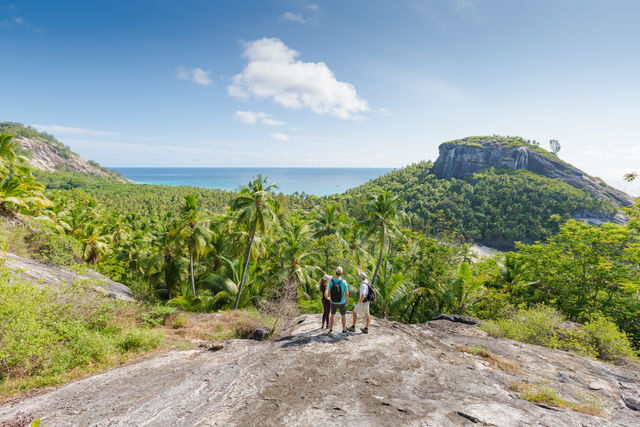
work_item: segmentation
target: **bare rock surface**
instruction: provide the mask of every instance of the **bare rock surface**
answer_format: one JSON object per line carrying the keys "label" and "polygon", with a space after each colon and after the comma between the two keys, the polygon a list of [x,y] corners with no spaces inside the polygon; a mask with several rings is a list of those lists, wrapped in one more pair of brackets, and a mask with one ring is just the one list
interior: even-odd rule
{"label": "bare rock surface", "polygon": [[56,266],[52,266],[33,259],[24,258],[7,252],[4,265],[17,272],[20,277],[37,285],[46,286],[53,288],[65,287],[80,282],[85,282],[98,292],[105,295],[122,300],[130,301],[134,301],[133,293],[127,286],[109,279],[96,272],[86,269],[83,271],[77,272],[64,268]]}
{"label": "bare rock surface", "polygon": [[[504,138],[498,137],[487,137],[483,139],[475,138],[471,141],[467,138],[457,141],[446,142],[439,146],[439,156],[433,166],[432,171],[438,178],[463,178],[488,168],[505,169],[524,169],[546,177],[559,179],[574,187],[588,192],[592,197],[610,200],[620,206],[627,206],[635,203],[635,199],[621,191],[609,186],[601,180],[593,177],[551,155],[545,155],[525,145],[504,144]],[[611,221],[610,215],[596,212],[586,212],[581,215],[595,221]],[[612,218],[618,222],[621,218]]]}
{"label": "bare rock surface", "polygon": [[[320,316],[306,315],[296,319],[286,331],[268,341],[230,340],[219,346],[204,346],[198,350],[175,351],[66,385],[48,393],[0,408],[0,423],[40,417],[42,426],[90,425],[95,426],[212,426],[317,425],[331,423],[342,425],[483,426],[640,426],[640,413],[629,407],[640,400],[640,385],[637,367],[620,367],[597,362],[568,353],[490,337],[475,326],[441,320],[414,326],[373,319],[369,334],[337,334],[331,338],[318,328]],[[511,386],[518,381],[541,382],[555,388],[563,398],[576,401],[581,393],[592,393],[602,405],[602,415],[595,416],[533,403],[520,399]],[[460,351],[461,346],[481,346],[493,354],[511,362],[516,368],[511,372],[502,370],[483,357]]]}
{"label": "bare rock surface", "polygon": [[18,136],[15,140],[22,148],[31,154],[26,158],[31,167],[38,170],[53,171],[61,169],[107,177],[111,177],[120,182],[132,182],[127,179],[109,172],[85,160],[77,154],[68,150],[62,150],[59,145],[40,137],[27,138],[23,136]]}

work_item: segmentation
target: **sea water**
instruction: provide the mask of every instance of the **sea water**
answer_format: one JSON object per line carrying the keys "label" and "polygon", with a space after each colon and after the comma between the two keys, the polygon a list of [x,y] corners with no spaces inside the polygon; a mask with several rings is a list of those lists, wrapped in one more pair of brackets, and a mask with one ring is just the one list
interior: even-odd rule
{"label": "sea water", "polygon": [[361,185],[392,170],[391,168],[244,168],[147,168],[116,167],[110,168],[120,173],[125,177],[137,183],[146,184],[181,186],[194,186],[227,190],[238,190],[259,174],[268,178],[268,183],[274,183],[278,185],[276,192],[281,192],[286,194],[303,193],[321,196],[344,192],[348,189]]}

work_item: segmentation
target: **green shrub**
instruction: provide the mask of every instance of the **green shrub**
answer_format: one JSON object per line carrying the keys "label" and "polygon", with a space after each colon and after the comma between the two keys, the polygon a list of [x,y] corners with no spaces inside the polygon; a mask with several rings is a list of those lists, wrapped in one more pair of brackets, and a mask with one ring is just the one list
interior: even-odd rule
{"label": "green shrub", "polygon": [[602,316],[597,316],[584,325],[585,330],[590,334],[594,342],[599,359],[609,361],[619,362],[625,359],[636,359],[637,355],[633,349],[628,337],[624,332],[619,330],[615,323]]}
{"label": "green shrub", "polygon": [[187,322],[187,320],[185,316],[181,311],[175,318],[172,323],[172,328],[175,329],[180,329],[185,327]]}
{"label": "green shrub", "polygon": [[26,237],[26,241],[29,246],[32,256],[38,260],[60,266],[69,266],[75,263],[76,258],[80,258],[81,253],[80,244],[73,238],[69,236],[52,232],[45,232],[37,231],[30,234]]}
{"label": "green shrub", "polygon": [[316,313],[323,313],[323,308],[322,303],[320,297],[313,299],[299,299],[299,306],[301,313],[307,313],[311,314]]}
{"label": "green shrub", "polygon": [[124,354],[125,353],[131,351],[147,351],[158,347],[162,341],[163,337],[161,332],[146,329],[134,328],[125,333],[118,342],[118,346]]}
{"label": "green shrub", "polygon": [[175,307],[164,305],[155,305],[148,311],[142,314],[141,318],[143,325],[152,327],[160,325],[164,323],[168,317],[177,311],[177,308]]}
{"label": "green shrub", "polygon": [[520,309],[508,318],[483,322],[481,328],[492,335],[503,337],[550,348],[568,351],[587,357],[609,361],[617,361],[627,358],[635,358],[636,356],[626,335],[618,329],[616,325],[607,319],[600,317],[584,325],[567,322],[563,315],[554,308],[543,306],[529,309]]}
{"label": "green shrub", "polygon": [[0,399],[10,396],[20,390],[37,388],[60,383],[89,372],[94,372],[119,362],[123,353],[145,351],[155,348],[162,343],[163,335],[156,331],[138,328],[136,318],[140,316],[140,305],[100,296],[86,287],[78,285],[57,291],[36,286],[28,281],[21,279],[9,269],[0,265],[0,375]]}

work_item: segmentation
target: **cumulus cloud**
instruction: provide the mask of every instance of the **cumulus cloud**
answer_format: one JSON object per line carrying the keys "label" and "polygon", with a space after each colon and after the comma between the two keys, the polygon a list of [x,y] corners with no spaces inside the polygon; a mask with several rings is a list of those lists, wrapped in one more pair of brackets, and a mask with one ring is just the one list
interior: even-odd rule
{"label": "cumulus cloud", "polygon": [[200,68],[188,69],[184,67],[179,67],[177,70],[177,78],[179,79],[191,81],[200,85],[205,86],[209,86],[212,82],[211,76],[211,71],[206,71]]}
{"label": "cumulus cloud", "polygon": [[275,133],[271,135],[271,137],[280,141],[287,142],[289,141],[289,136],[283,133],[282,133],[278,132],[280,133]]}
{"label": "cumulus cloud", "polygon": [[304,23],[307,21],[299,14],[295,14],[291,12],[286,12],[282,15],[282,19],[299,23]]}
{"label": "cumulus cloud", "polygon": [[85,136],[98,137],[121,136],[119,132],[104,131],[96,130],[92,130],[83,128],[58,125],[48,125],[34,124],[31,126],[37,129],[37,130],[49,133],[55,136]]}
{"label": "cumulus cloud", "polygon": [[285,122],[278,120],[274,119],[271,115],[263,112],[241,111],[236,111],[235,115],[236,119],[242,121],[243,123],[252,125],[260,122],[267,125],[274,126],[284,125]]}
{"label": "cumulus cloud", "polygon": [[248,61],[243,71],[232,78],[232,83],[228,88],[228,93],[237,98],[251,98],[270,99],[286,108],[295,109],[307,108],[318,114],[327,114],[344,119],[359,118],[360,114],[369,110],[367,102],[359,97],[353,85],[336,79],[332,71],[322,62],[304,62],[297,59],[299,52],[289,48],[278,38],[263,38],[245,44],[243,55]]}

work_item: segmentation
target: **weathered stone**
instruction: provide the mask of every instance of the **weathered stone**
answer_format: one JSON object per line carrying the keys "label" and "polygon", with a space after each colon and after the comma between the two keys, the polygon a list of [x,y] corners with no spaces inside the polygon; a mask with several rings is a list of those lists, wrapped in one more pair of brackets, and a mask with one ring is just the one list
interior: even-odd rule
{"label": "weathered stone", "polygon": [[462,323],[470,325],[475,325],[481,322],[480,320],[474,317],[470,316],[450,314],[440,314],[431,320],[447,320],[453,322]]}
{"label": "weathered stone", "polygon": [[[516,146],[503,143],[503,138],[497,137],[488,137],[484,139],[473,139],[473,143],[465,143],[466,139],[440,144],[439,149],[439,156],[433,166],[432,171],[438,178],[462,178],[489,168],[502,169],[524,169],[549,178],[557,178],[576,188],[586,191],[593,197],[610,200],[620,206],[626,206],[635,203],[634,199],[623,192],[606,185],[603,181],[589,175],[551,155],[547,156],[536,151],[525,145]],[[578,215],[595,220],[617,220],[610,215],[598,212],[582,212]]]}
{"label": "weathered stone", "polygon": [[[21,413],[42,418],[42,425],[109,425],[206,426],[318,425],[333,421],[343,425],[465,426],[469,425],[522,426],[536,425],[559,426],[637,426],[639,419],[637,409],[638,364],[628,367],[605,364],[565,352],[488,336],[476,326],[441,320],[418,325],[406,325],[372,318],[369,335],[336,333],[337,339],[331,339],[319,328],[320,315],[308,315],[291,323],[277,338],[258,342],[249,339],[224,341],[224,351],[216,352],[197,350],[174,351],[68,384],[46,393],[0,407],[0,425],[15,418]],[[517,383],[543,384],[556,390],[560,397],[577,403],[586,393],[596,394],[604,410],[600,417],[522,400],[512,388]],[[478,347],[518,365],[519,373],[503,371],[479,355],[467,353],[460,349]],[[569,371],[574,381],[566,384],[554,380]],[[589,385],[599,381],[611,385],[600,390],[589,390]],[[624,393],[614,384],[618,381],[625,384]]]}
{"label": "weathered stone", "polygon": [[110,174],[88,162],[77,154],[72,152],[70,154],[62,155],[59,149],[52,143],[40,137],[29,138],[21,137],[16,137],[15,140],[23,149],[30,152],[27,161],[31,167],[38,170],[53,171],[60,169],[96,175],[105,177],[110,176],[120,182],[132,182],[125,178],[114,174]]}
{"label": "weathered stone", "polygon": [[16,271],[19,276],[37,285],[46,286],[52,288],[61,288],[66,287],[80,281],[84,281],[97,292],[107,296],[126,301],[134,301],[134,296],[130,289],[125,285],[111,280],[94,271],[87,268],[85,272],[74,272],[66,268],[48,265],[33,259],[23,258],[7,252],[4,265],[9,268]]}

